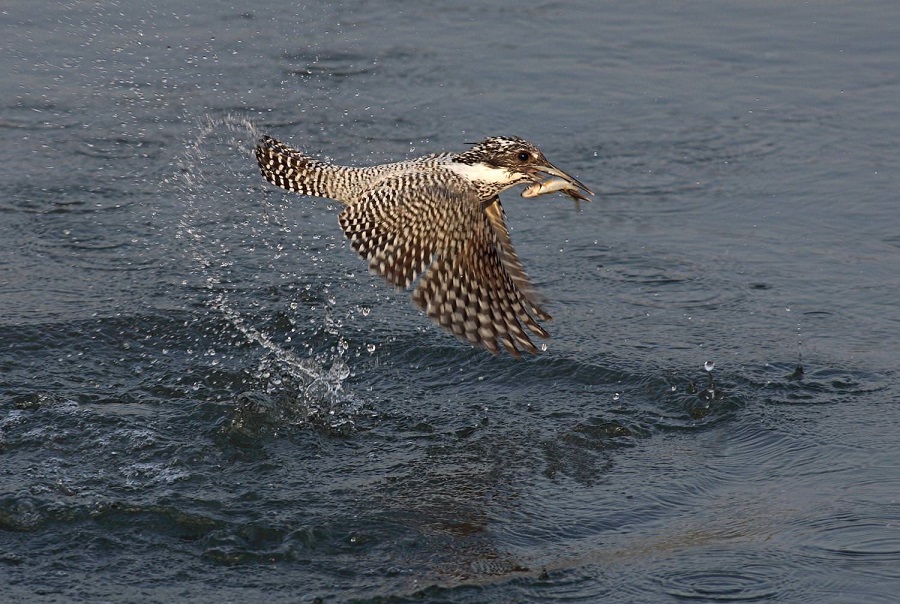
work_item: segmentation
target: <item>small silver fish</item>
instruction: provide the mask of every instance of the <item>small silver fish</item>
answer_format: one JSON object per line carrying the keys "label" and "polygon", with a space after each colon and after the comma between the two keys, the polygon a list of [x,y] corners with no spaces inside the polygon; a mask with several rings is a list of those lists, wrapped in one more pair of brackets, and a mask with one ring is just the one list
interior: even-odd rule
{"label": "small silver fish", "polygon": [[583,194],[580,189],[575,186],[571,183],[561,178],[552,178],[541,182],[537,182],[527,187],[521,194],[522,198],[531,198],[557,192],[562,192],[568,195],[576,201],[590,201],[590,199]]}

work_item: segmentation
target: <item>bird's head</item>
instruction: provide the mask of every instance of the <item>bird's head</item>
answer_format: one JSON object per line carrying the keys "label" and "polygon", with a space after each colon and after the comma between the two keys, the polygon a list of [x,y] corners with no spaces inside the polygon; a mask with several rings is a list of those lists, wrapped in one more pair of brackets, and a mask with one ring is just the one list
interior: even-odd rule
{"label": "bird's head", "polygon": [[472,143],[474,147],[454,158],[457,162],[471,167],[472,173],[481,175],[481,179],[491,181],[501,186],[500,190],[525,182],[539,182],[548,175],[558,177],[589,194],[593,194],[584,184],[551,164],[535,145],[521,138],[513,136],[494,136],[477,143]]}

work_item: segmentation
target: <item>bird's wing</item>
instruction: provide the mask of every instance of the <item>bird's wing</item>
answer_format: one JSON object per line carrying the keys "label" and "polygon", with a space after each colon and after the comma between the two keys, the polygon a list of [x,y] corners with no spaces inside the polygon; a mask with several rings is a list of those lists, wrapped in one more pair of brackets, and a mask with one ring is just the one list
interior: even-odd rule
{"label": "bird's wing", "polygon": [[512,245],[506,224],[506,215],[498,196],[495,196],[484,205],[485,213],[497,239],[502,264],[512,281],[524,300],[529,303],[528,311],[540,320],[550,320],[551,316],[541,307],[547,302],[544,298],[536,289],[522,266]]}
{"label": "bird's wing", "polygon": [[519,348],[535,354],[537,350],[522,327],[541,337],[549,335],[535,320],[550,318],[530,300],[534,290],[517,260],[504,226],[499,235],[473,189],[457,182],[406,182],[401,178],[385,181],[378,187],[364,194],[340,213],[340,223],[353,248],[368,262],[370,268],[398,287],[408,287],[425,271],[412,296],[413,302],[444,328],[460,338],[498,354],[501,345],[512,355],[519,356]]}

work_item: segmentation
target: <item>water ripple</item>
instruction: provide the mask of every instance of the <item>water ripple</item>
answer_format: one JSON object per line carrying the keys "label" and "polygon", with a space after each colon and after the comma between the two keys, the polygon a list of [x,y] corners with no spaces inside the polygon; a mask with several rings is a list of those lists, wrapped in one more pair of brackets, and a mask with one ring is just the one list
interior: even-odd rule
{"label": "water ripple", "polygon": [[679,599],[709,602],[745,602],[764,601],[776,596],[787,598],[782,569],[768,561],[755,563],[746,560],[744,555],[739,561],[735,559],[732,551],[713,550],[701,557],[693,557],[691,561],[692,570],[664,570],[657,575],[657,581],[664,592]]}

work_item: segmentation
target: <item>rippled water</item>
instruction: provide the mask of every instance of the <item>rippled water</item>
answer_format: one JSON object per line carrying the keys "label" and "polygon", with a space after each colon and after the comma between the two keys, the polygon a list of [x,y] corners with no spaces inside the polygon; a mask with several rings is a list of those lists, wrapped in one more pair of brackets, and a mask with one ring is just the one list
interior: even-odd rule
{"label": "rippled water", "polygon": [[[0,10],[0,104],[0,559],[2,599],[12,601],[324,601],[893,602],[900,585],[900,387],[898,383],[900,247],[896,154],[900,133],[900,15],[892,4],[652,3],[368,3],[243,5],[164,2],[14,3]],[[516,246],[554,314],[547,352],[522,362],[469,349],[431,325],[407,300],[368,272],[340,235],[333,204],[277,192],[259,178],[250,150],[262,132],[338,162],[374,163],[456,148],[490,134],[517,134],[538,142],[549,158],[599,193],[577,210],[567,198],[505,199]]]}

